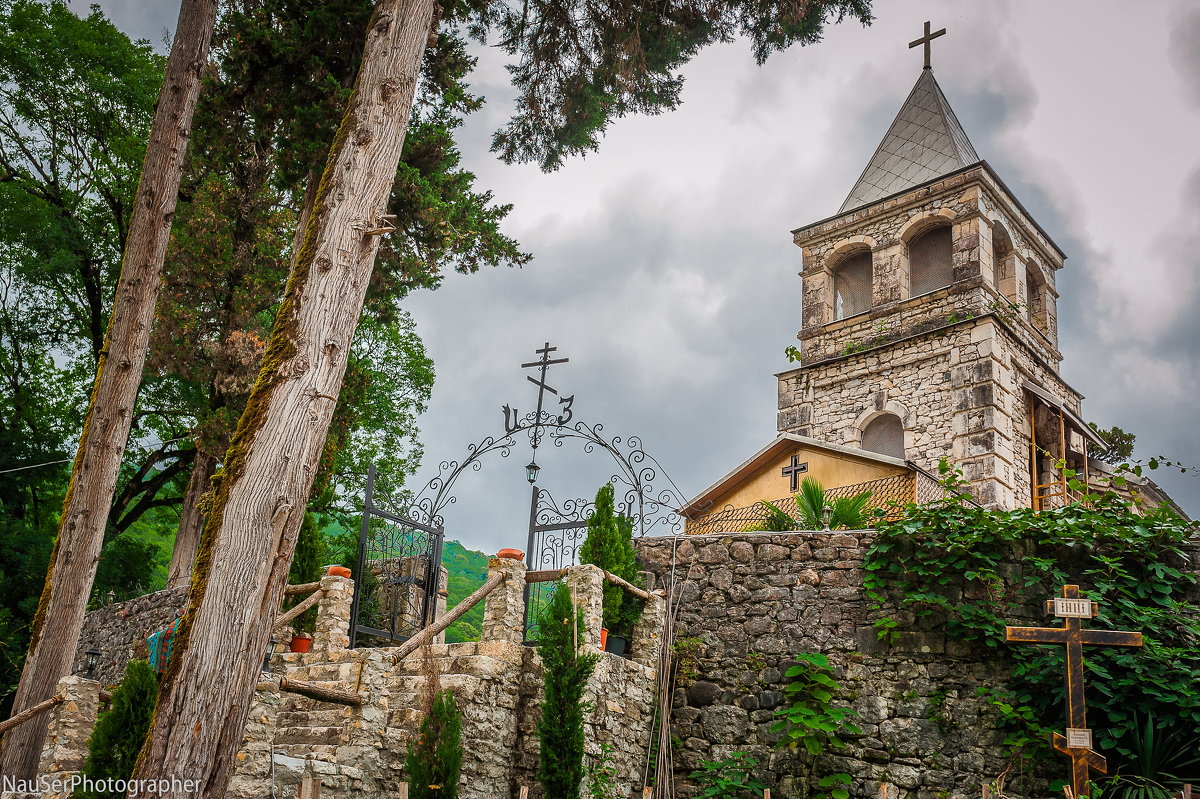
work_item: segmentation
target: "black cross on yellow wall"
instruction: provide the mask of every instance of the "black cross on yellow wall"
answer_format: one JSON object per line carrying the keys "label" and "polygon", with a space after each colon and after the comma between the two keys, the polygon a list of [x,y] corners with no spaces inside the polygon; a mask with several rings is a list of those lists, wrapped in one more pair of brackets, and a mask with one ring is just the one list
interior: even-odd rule
{"label": "black cross on yellow wall", "polygon": [[782,475],[786,477],[790,477],[790,489],[793,493],[798,491],[798,485],[799,475],[808,471],[808,463],[800,463],[798,455],[792,455],[788,466],[783,467],[782,471]]}
{"label": "black cross on yellow wall", "polygon": [[[1065,585],[1062,591],[1062,601],[1057,607],[1054,599],[1047,600],[1046,611],[1065,618],[1062,628],[1006,627],[1006,641],[1015,642],[1061,644],[1066,646],[1065,680],[1067,703],[1068,731],[1086,732],[1086,705],[1084,687],[1083,645],[1142,646],[1142,633],[1134,632],[1082,629],[1081,618],[1096,616],[1096,603],[1081,598],[1078,585]],[[1088,747],[1075,745],[1062,735],[1054,733],[1053,746],[1072,758],[1072,785],[1075,797],[1088,796],[1089,768],[1104,774],[1107,770],[1106,759]]]}

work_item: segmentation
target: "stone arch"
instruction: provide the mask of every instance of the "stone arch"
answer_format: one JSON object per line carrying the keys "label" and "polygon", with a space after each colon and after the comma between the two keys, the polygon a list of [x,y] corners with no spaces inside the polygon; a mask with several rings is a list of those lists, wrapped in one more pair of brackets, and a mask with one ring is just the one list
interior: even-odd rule
{"label": "stone arch", "polygon": [[826,265],[831,268],[848,256],[859,252],[865,249],[874,251],[878,247],[877,242],[872,237],[864,235],[855,235],[840,240],[831,247],[826,258]]}
{"label": "stone arch", "polygon": [[918,214],[909,219],[898,231],[897,238],[907,244],[913,239],[930,228],[952,224],[955,216],[952,210],[941,208],[933,211]]}
{"label": "stone arch", "polygon": [[990,224],[991,229],[992,287],[1011,300],[1015,297],[1015,270],[1019,262],[1014,241],[1005,223],[998,219],[991,219]]}
{"label": "stone arch", "polygon": [[1049,285],[1039,262],[1031,259],[1025,262],[1026,273],[1025,277],[1026,289],[1026,315],[1031,325],[1045,333],[1049,333],[1047,314]]}
{"label": "stone arch", "polygon": [[[901,403],[894,400],[888,400],[881,403],[877,401],[874,407],[869,408],[860,413],[847,433],[847,444],[862,449],[867,449],[864,440],[866,432],[879,420],[889,418],[898,419],[901,435],[896,450],[902,454],[890,456],[905,460],[905,454],[912,445],[911,434],[913,419],[908,409]],[[886,452],[878,454],[891,454]]]}
{"label": "stone arch", "polygon": [[880,413],[862,429],[860,445],[863,450],[899,459],[904,459],[906,450],[906,432],[901,418],[894,414],[888,413]]}

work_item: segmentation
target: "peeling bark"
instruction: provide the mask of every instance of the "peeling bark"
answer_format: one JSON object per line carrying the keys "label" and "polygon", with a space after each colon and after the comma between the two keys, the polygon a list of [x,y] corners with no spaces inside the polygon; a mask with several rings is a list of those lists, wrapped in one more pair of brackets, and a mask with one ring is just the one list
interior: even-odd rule
{"label": "peeling bark", "polygon": [[[214,23],[218,0],[184,0],[154,119],[137,192],[111,318],[77,452],[47,576],[32,629],[29,648],[14,703],[14,712],[29,708],[52,697],[58,680],[70,672],[100,554],[105,526],[132,420],[132,413],[141,379],[188,139]],[[27,780],[35,775],[48,722],[43,716],[6,733],[0,755],[0,773]]]}
{"label": "peeling bark", "polygon": [[[215,493],[194,566],[187,610],[177,634],[174,655],[162,680],[156,712],[134,776],[140,779],[199,779],[198,796],[215,799],[223,797],[274,619],[281,600],[305,507],[344,378],[349,350],[375,260],[380,238],[364,231],[379,227],[398,167],[421,64],[433,18],[433,0],[380,0],[368,29],[360,73],[318,187],[259,376],[215,482]],[[183,799],[185,793],[166,791],[161,797]]]}

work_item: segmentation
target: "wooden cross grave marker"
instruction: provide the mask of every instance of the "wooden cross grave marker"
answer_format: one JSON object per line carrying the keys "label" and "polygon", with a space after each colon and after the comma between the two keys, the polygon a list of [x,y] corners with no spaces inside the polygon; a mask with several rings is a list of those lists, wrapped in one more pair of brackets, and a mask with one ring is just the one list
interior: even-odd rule
{"label": "wooden cross grave marker", "polygon": [[1078,585],[1064,585],[1061,596],[1045,601],[1046,612],[1065,620],[1062,628],[1006,627],[1006,641],[1013,642],[1065,644],[1066,650],[1065,680],[1068,724],[1067,735],[1053,734],[1053,747],[1072,759],[1072,788],[1074,797],[1088,796],[1089,768],[1104,774],[1108,771],[1106,759],[1092,749],[1092,734],[1086,723],[1083,644],[1139,647],[1143,645],[1142,633],[1135,632],[1082,629],[1080,619],[1096,617],[1098,610],[1097,602],[1081,598]]}
{"label": "wooden cross grave marker", "polygon": [[782,468],[782,475],[786,477],[790,477],[790,489],[794,494],[798,489],[798,483],[799,475],[808,471],[808,462],[800,463],[798,455],[792,454],[789,465]]}

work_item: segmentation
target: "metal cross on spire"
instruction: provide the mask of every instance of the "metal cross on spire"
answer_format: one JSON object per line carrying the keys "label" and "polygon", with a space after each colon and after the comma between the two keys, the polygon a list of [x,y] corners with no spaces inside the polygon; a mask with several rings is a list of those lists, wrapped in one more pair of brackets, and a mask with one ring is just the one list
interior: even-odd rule
{"label": "metal cross on spire", "polygon": [[924,26],[924,36],[909,43],[908,47],[911,49],[920,45],[924,45],[924,69],[931,69],[931,41],[946,34],[946,29],[943,28],[935,32],[931,33],[931,25],[930,21],[925,21]]}

